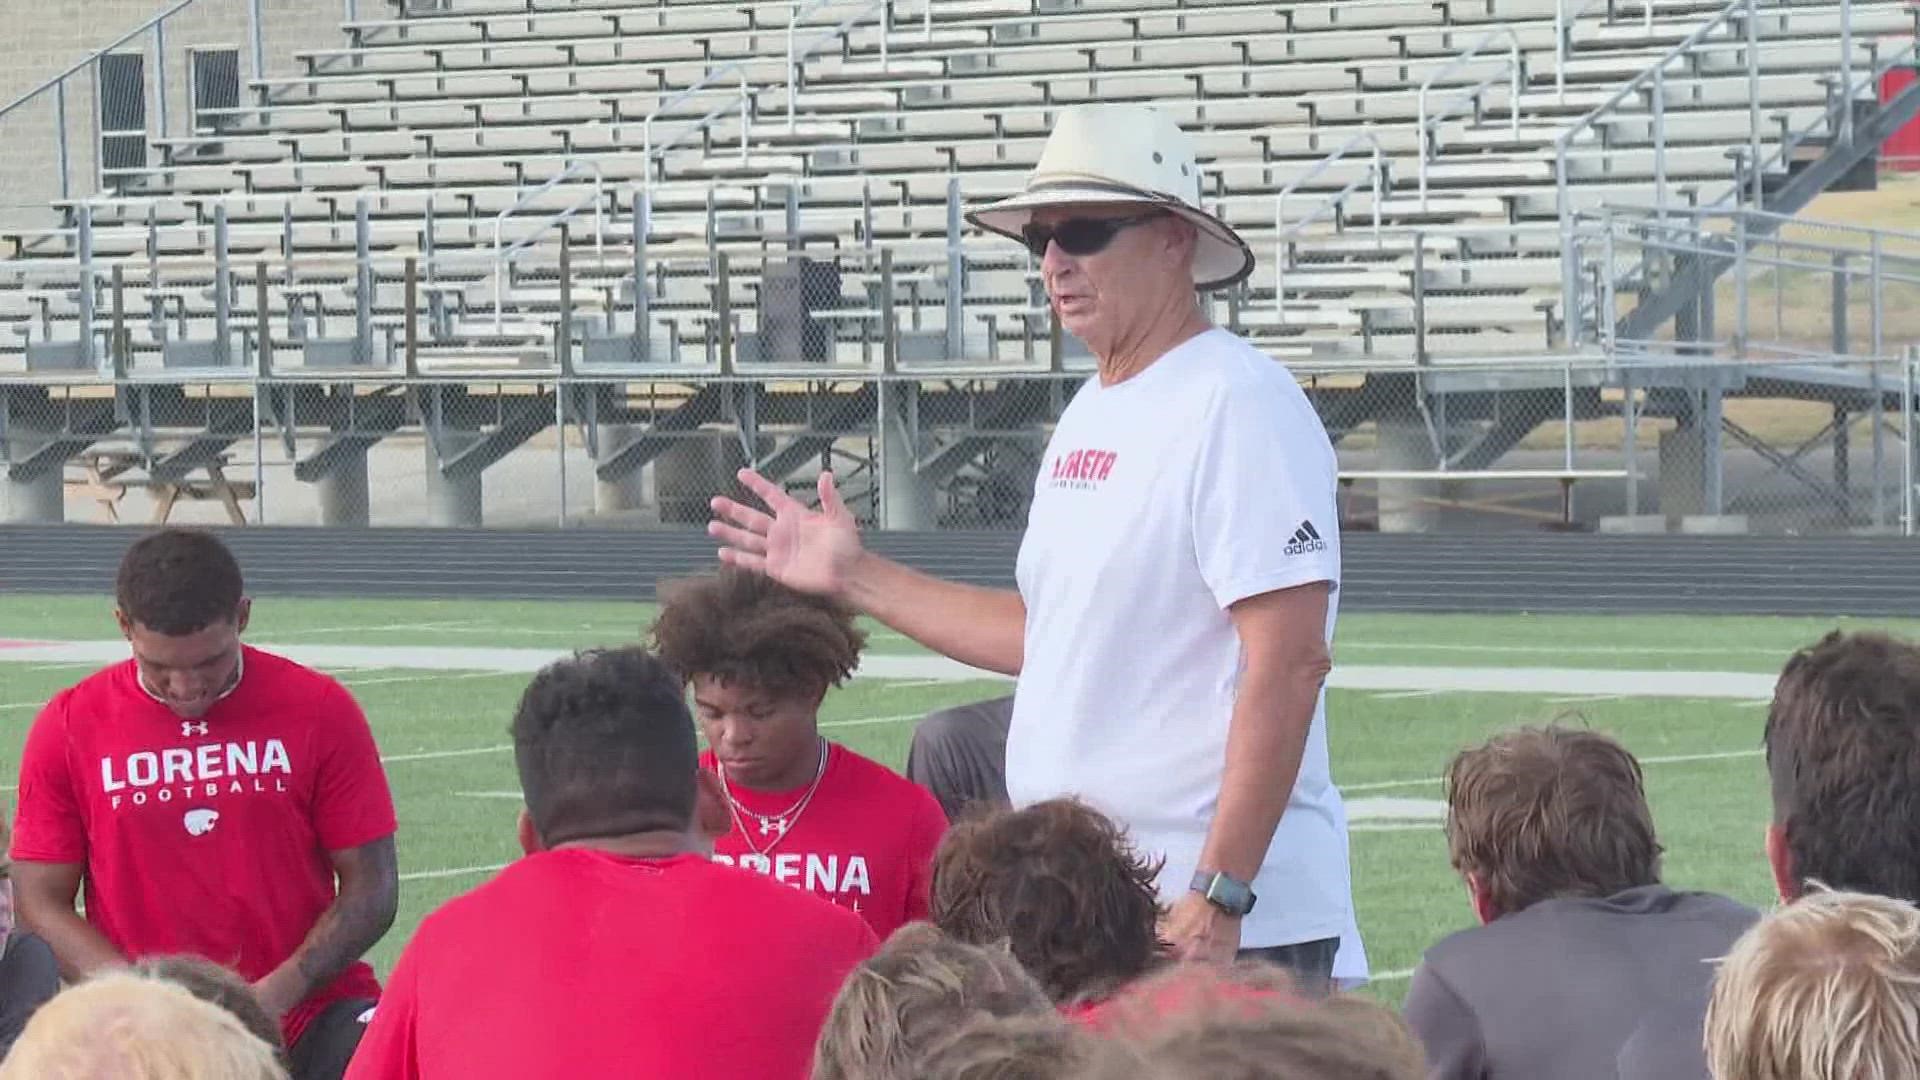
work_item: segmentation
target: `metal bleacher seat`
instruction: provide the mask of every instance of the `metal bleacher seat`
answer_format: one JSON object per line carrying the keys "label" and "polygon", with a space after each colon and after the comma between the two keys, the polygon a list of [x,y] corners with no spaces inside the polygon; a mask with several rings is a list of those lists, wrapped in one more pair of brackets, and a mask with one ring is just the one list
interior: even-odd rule
{"label": "metal bleacher seat", "polygon": [[[1570,150],[1565,201],[1551,155],[1562,133],[1723,7],[1713,0],[1665,0],[1584,11],[1569,21],[1570,55],[1561,63],[1555,0],[1361,0],[1288,4],[1151,0],[966,0],[851,23],[832,45],[804,57],[788,90],[788,4],[598,0],[455,0],[444,10],[412,13],[365,3],[337,46],[300,53],[301,73],[255,84],[256,101],[204,114],[218,132],[157,142],[149,166],[120,171],[118,192],[62,204],[69,216],[88,207],[96,257],[126,259],[140,274],[130,305],[173,304],[174,334],[211,316],[203,263],[218,212],[235,258],[271,264],[270,314],[350,315],[356,206],[367,203],[370,247],[386,256],[435,254],[441,299],[460,310],[439,332],[495,340],[488,258],[498,242],[529,241],[528,274],[505,290],[516,333],[550,334],[558,299],[549,279],[561,237],[544,223],[587,198],[598,199],[610,232],[572,241],[630,243],[636,188],[648,186],[649,246],[664,261],[648,296],[669,337],[697,341],[719,286],[704,267],[716,247],[734,258],[726,297],[750,311],[763,262],[824,236],[840,251],[895,244],[897,289],[945,282],[948,183],[957,176],[969,200],[1017,188],[1062,104],[1096,100],[1149,100],[1172,110],[1201,146],[1210,203],[1249,235],[1263,261],[1241,304],[1246,327],[1279,355],[1394,360],[1410,357],[1415,296],[1425,305],[1429,347],[1442,356],[1546,349],[1560,253],[1551,223],[1564,208],[1716,199],[1738,180],[1727,131],[1744,131],[1754,85],[1769,129],[1765,150],[1817,118],[1832,96],[1839,6],[1827,0],[1763,4],[1756,28],[1763,74],[1750,85],[1744,39],[1706,41],[1666,75],[1660,169],[1644,100],[1613,110]],[[965,239],[964,312],[914,308],[927,327],[962,319],[970,349],[1010,356],[1033,347],[1040,291],[1024,255],[1000,241]],[[65,227],[9,236],[18,263],[41,275],[32,287],[0,270],[0,346],[73,331],[78,278],[72,217]],[[1882,35],[1913,32],[1913,15],[1903,4],[1854,5],[1855,65],[1871,65]],[[582,303],[605,310],[632,292],[630,268],[598,254],[580,266]],[[808,8],[797,30],[833,35],[847,7]],[[1363,133],[1385,162],[1376,198],[1370,154],[1322,160]],[[389,280],[373,296],[374,318],[390,325],[404,301]],[[881,287],[870,264],[847,268],[848,291],[865,297]],[[1509,41],[1524,65],[1518,98],[1507,87]],[[721,106],[744,83],[749,116]],[[1502,42],[1462,60],[1491,31]],[[660,140],[645,154],[649,115]]]}

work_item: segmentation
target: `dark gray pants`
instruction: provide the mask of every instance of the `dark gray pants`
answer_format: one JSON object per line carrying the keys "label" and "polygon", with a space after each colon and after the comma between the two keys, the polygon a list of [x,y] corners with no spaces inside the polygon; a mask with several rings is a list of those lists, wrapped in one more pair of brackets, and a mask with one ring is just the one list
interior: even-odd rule
{"label": "dark gray pants", "polygon": [[1005,805],[1008,801],[1005,773],[1005,755],[1014,697],[1009,696],[947,708],[930,713],[915,727],[905,767],[907,777],[932,792],[951,820],[958,820],[972,805]]}
{"label": "dark gray pants", "polygon": [[1299,984],[1302,991],[1314,997],[1326,997],[1333,989],[1332,971],[1340,943],[1339,938],[1326,938],[1312,941],[1279,946],[1241,950],[1238,955],[1240,960],[1265,962],[1287,969]]}

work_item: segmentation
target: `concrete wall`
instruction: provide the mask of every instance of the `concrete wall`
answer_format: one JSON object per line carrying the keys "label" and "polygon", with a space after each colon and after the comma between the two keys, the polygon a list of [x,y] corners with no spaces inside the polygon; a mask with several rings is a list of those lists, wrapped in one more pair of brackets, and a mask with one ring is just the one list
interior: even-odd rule
{"label": "concrete wall", "polygon": [[[171,0],[0,0],[0,104],[7,103],[178,2]],[[46,203],[60,195],[55,96],[48,92],[0,121],[0,227],[47,221]],[[167,87],[170,135],[186,134],[189,98],[186,52],[193,47],[230,46],[240,49],[242,80],[251,76],[248,30],[249,0],[199,0],[167,21],[165,32]],[[341,45],[342,0],[262,0],[267,75],[298,72],[294,52]],[[90,74],[83,72],[68,81],[66,125],[69,136],[70,189],[75,198],[92,190],[94,98]],[[158,133],[157,63],[154,36],[149,32],[122,48],[146,56],[148,130]],[[391,10],[382,0],[360,0],[361,17],[374,17]]]}

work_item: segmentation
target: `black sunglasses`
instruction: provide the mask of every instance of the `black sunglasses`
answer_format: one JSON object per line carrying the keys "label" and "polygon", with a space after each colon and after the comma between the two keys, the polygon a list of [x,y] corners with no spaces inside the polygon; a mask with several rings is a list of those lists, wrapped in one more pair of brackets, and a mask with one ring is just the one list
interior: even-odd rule
{"label": "black sunglasses", "polygon": [[1064,253],[1073,256],[1086,256],[1096,254],[1108,246],[1119,232],[1128,227],[1154,220],[1163,215],[1159,210],[1132,216],[1113,218],[1073,218],[1052,225],[1028,224],[1022,228],[1022,241],[1035,258],[1044,258],[1050,243],[1057,243]]}

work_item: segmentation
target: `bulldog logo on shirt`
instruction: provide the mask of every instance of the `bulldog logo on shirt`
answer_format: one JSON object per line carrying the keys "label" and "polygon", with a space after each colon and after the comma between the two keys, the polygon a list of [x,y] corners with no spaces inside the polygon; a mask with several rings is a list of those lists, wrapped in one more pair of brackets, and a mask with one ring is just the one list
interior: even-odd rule
{"label": "bulldog logo on shirt", "polygon": [[193,836],[202,836],[212,831],[221,815],[216,811],[204,808],[197,808],[186,812],[184,819],[185,829]]}

